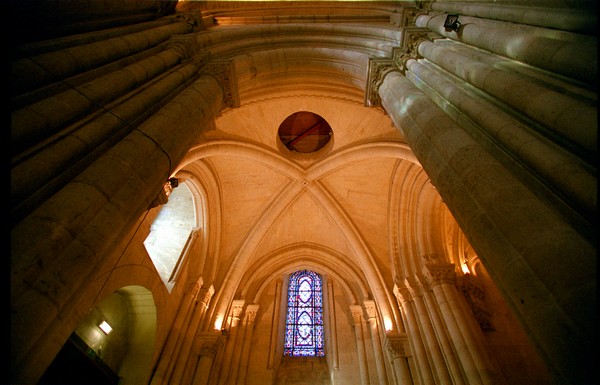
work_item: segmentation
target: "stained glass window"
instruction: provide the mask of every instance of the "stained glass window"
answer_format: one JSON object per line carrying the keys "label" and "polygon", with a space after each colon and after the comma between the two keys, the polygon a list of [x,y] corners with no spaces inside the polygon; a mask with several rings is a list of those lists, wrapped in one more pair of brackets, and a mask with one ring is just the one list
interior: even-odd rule
{"label": "stained glass window", "polygon": [[292,274],[289,279],[288,296],[288,303],[286,321],[286,328],[284,348],[284,355],[289,356],[324,356],[323,314],[322,295],[322,286],[321,277],[317,273],[307,270],[301,270]]}

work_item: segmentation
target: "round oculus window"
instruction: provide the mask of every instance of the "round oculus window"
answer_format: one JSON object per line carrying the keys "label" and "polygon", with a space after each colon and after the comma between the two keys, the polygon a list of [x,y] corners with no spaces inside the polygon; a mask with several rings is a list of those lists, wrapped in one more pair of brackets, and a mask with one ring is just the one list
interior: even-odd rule
{"label": "round oculus window", "polygon": [[308,111],[301,111],[288,116],[281,124],[278,131],[278,134],[281,141],[289,150],[302,153],[309,153],[317,151],[324,147],[331,139],[333,133],[331,128],[327,121],[319,115]]}

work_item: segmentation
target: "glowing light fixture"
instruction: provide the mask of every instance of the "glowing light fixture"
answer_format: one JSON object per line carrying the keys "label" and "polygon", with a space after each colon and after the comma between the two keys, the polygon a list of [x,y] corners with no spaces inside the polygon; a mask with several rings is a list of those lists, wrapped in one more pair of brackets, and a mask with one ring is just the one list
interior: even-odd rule
{"label": "glowing light fixture", "polygon": [[385,329],[386,331],[390,331],[393,329],[393,325],[392,321],[388,315],[384,316],[384,323]]}
{"label": "glowing light fixture", "polygon": [[112,327],[105,321],[101,321],[103,322],[99,324],[99,328],[106,334],[108,335],[112,330]]}
{"label": "glowing light fixture", "polygon": [[465,258],[463,262],[461,264],[461,268],[464,274],[470,274],[470,271],[467,263],[467,259]]}

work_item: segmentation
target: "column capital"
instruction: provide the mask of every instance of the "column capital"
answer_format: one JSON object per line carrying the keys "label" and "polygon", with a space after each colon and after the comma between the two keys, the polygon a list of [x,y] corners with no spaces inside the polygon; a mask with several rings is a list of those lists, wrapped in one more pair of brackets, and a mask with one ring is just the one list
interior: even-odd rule
{"label": "column capital", "polygon": [[241,316],[245,302],[245,300],[233,300],[231,308],[232,315],[234,318],[238,318]]}
{"label": "column capital", "polygon": [[196,341],[200,347],[199,356],[206,356],[214,358],[219,350],[223,345],[223,339],[221,331],[210,331],[208,332],[201,332],[196,335]]}
{"label": "column capital", "polygon": [[435,286],[443,284],[449,284],[454,285],[456,277],[455,269],[455,265],[452,263],[439,262],[437,263],[426,263],[425,265],[428,271],[428,274],[431,281],[431,285]]}
{"label": "column capital", "polygon": [[360,324],[362,320],[363,308],[359,305],[350,305],[350,309],[355,325]]}
{"label": "column capital", "polygon": [[374,319],[376,319],[377,315],[377,308],[374,300],[366,300],[364,301],[363,302],[364,308],[369,320]]}
{"label": "column capital", "polygon": [[190,295],[191,297],[195,299],[199,292],[203,284],[203,279],[204,278],[200,277],[196,280],[189,280],[186,285],[185,292],[185,293]]}
{"label": "column capital", "polygon": [[[403,7],[401,12],[395,13],[390,16],[390,22],[398,27],[402,27],[415,26],[417,17],[422,14],[427,14],[430,6],[431,1],[418,1],[416,7]],[[424,6],[420,3],[429,3]]]}
{"label": "column capital", "polygon": [[250,323],[254,323],[255,320],[258,312],[259,306],[258,304],[249,304],[251,305],[247,305],[245,314],[246,314],[247,321]]}
{"label": "column capital", "polygon": [[421,58],[418,52],[418,47],[421,42],[426,41],[432,41],[437,38],[441,38],[442,36],[426,28],[414,27],[404,28],[403,40],[400,47],[394,48],[392,54],[392,58],[397,69],[404,75],[406,68],[406,63],[411,59],[417,59]]}
{"label": "column capital", "polygon": [[389,72],[396,71],[397,69],[393,59],[389,58],[369,58],[367,72],[367,81],[366,85],[364,105],[368,107],[381,107],[381,102],[378,91],[385,77]]}
{"label": "column capital", "polygon": [[211,299],[214,294],[214,288],[212,284],[208,287],[204,286],[200,288],[200,289],[197,296],[197,301],[201,303],[207,308],[209,304]]}
{"label": "column capital", "polygon": [[385,345],[388,351],[391,355],[393,359],[411,357],[408,336],[406,333],[387,332],[386,337]]}
{"label": "column capital", "polygon": [[400,304],[401,305],[405,303],[410,302],[412,299],[412,295],[408,288],[406,287],[404,283],[396,283],[394,286],[393,292],[397,299]]}
{"label": "column capital", "polygon": [[240,106],[239,95],[238,91],[234,61],[232,60],[212,60],[205,64],[200,71],[215,78],[223,90],[223,94],[222,109],[229,108],[236,108]]}

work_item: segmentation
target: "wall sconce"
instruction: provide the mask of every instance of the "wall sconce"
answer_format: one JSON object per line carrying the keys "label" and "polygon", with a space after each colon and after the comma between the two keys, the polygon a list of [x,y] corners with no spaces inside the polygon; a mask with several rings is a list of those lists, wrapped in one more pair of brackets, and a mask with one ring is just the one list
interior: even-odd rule
{"label": "wall sconce", "polygon": [[448,14],[444,23],[444,27],[446,31],[450,31],[451,30],[457,32],[461,24],[458,20],[458,15],[452,14]]}
{"label": "wall sconce", "polygon": [[107,335],[112,331],[112,327],[105,321],[103,321],[98,325],[101,330]]}

